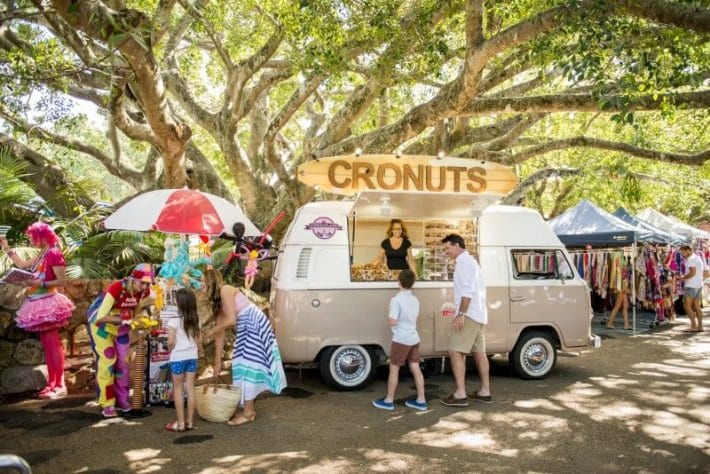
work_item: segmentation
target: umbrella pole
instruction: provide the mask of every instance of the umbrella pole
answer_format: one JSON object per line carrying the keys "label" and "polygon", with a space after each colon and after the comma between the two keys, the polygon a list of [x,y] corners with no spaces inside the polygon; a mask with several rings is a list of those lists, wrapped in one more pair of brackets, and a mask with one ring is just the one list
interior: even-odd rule
{"label": "umbrella pole", "polygon": [[636,253],[636,238],[634,238],[634,242],[631,246],[632,257],[631,260],[631,306],[632,324],[634,335],[636,332],[636,259],[638,256]]}

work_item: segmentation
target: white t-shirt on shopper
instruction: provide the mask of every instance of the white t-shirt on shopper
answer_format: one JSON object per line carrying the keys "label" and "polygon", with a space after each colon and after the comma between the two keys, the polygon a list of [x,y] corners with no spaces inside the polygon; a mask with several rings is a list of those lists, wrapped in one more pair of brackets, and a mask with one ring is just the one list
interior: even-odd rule
{"label": "white t-shirt on shopper", "polygon": [[196,341],[188,337],[184,329],[182,317],[174,317],[167,320],[167,327],[175,329],[175,346],[170,354],[170,362],[176,362],[198,358],[198,351]]}
{"label": "white t-shirt on shopper", "polygon": [[391,299],[390,304],[389,318],[397,321],[396,325],[392,327],[393,336],[392,341],[406,345],[414,345],[419,343],[420,339],[417,331],[416,324],[420,306],[419,302],[410,289],[403,289]]}
{"label": "white t-shirt on shopper", "polygon": [[458,255],[455,261],[454,281],[454,285],[453,289],[457,315],[460,310],[462,297],[468,297],[470,300],[465,316],[481,324],[487,324],[486,288],[480,266],[474,258],[465,250]]}
{"label": "white t-shirt on shopper", "polygon": [[685,281],[685,287],[688,288],[698,289],[703,287],[703,275],[704,265],[701,258],[697,254],[693,254],[686,260],[686,267],[689,271],[691,267],[695,267],[695,273],[692,278]]}

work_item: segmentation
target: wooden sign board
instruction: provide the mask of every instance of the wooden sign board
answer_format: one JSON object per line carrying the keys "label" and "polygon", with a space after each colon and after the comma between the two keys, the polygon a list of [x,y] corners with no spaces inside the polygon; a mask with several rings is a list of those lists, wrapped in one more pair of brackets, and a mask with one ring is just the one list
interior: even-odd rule
{"label": "wooden sign board", "polygon": [[397,192],[457,193],[472,195],[480,195],[505,196],[519,184],[517,178],[510,168],[493,162],[461,158],[428,156],[404,155],[398,157],[394,155],[345,155],[320,158],[300,165],[296,171],[299,181],[328,192],[345,195],[353,195],[366,190]]}

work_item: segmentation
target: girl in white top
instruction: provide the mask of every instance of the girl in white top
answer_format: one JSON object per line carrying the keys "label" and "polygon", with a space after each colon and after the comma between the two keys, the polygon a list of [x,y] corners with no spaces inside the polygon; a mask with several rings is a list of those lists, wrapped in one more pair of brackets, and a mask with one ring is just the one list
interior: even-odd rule
{"label": "girl in white top", "polygon": [[[197,369],[198,347],[200,336],[199,320],[195,293],[187,288],[181,288],[176,293],[176,300],[178,311],[178,317],[169,319],[167,324],[169,332],[168,337],[168,347],[170,351],[170,366],[173,383],[173,396],[176,410],[177,420],[165,426],[166,430],[179,432],[194,429],[193,420],[195,409],[195,378]],[[187,395],[187,413],[185,413],[183,387]]]}

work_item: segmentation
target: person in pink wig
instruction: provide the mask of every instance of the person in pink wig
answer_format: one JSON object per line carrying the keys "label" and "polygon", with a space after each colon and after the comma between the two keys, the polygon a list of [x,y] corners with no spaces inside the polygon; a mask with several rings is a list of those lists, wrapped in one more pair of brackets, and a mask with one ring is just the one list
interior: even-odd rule
{"label": "person in pink wig", "polygon": [[37,394],[41,398],[63,398],[67,393],[64,378],[64,350],[59,333],[59,330],[68,324],[75,306],[69,298],[58,290],[66,285],[65,258],[59,246],[59,239],[50,226],[43,222],[37,222],[30,225],[25,232],[32,246],[40,248],[40,252],[36,257],[26,260],[10,249],[6,237],[0,237],[0,247],[17,267],[33,272],[33,278],[25,281],[24,284],[29,287],[24,302],[18,310],[15,319],[18,327],[31,332],[37,332],[44,350],[48,374],[48,384]]}

